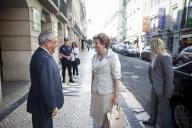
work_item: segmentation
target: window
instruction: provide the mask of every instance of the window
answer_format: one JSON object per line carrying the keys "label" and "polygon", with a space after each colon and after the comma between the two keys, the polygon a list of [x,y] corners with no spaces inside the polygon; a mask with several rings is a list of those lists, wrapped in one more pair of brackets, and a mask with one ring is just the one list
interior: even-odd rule
{"label": "window", "polygon": [[183,51],[186,52],[190,52],[190,50],[192,50],[190,47],[185,48]]}
{"label": "window", "polygon": [[155,7],[155,6],[159,5],[160,1],[161,0],[151,0],[151,7]]}
{"label": "window", "polygon": [[150,46],[147,46],[143,49],[146,50],[150,50]]}
{"label": "window", "polygon": [[192,53],[192,46],[190,46],[188,52],[191,53]]}
{"label": "window", "polygon": [[131,45],[127,46],[127,49],[133,49],[133,46],[129,46]]}

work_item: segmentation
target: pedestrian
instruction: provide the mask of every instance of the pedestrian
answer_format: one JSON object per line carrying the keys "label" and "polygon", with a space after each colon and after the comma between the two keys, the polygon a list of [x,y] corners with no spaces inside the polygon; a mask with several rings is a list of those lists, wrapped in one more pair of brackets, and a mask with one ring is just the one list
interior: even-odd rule
{"label": "pedestrian", "polygon": [[163,41],[159,38],[155,38],[150,41],[151,56],[151,63],[149,67],[149,76],[150,82],[152,86],[151,93],[150,117],[148,121],[143,121],[144,124],[146,124],[154,126],[158,123],[160,126],[160,128],[173,128],[172,124],[172,120],[170,104],[169,104],[172,94],[174,86],[173,83],[173,73],[172,60],[171,56],[167,53],[166,49],[165,49]]}
{"label": "pedestrian", "polygon": [[182,40],[179,41],[179,46],[178,53],[180,53],[184,48],[185,50],[185,46]]}
{"label": "pedestrian", "polygon": [[38,38],[39,43],[40,47],[35,51],[32,57],[30,64],[30,69],[31,85],[30,90],[28,95],[27,106],[27,112],[31,113],[32,115],[32,122],[33,128],[53,128],[53,123],[52,118],[57,115],[59,109],[63,106],[64,100],[60,75],[58,67],[52,56],[53,52],[54,53],[57,46],[57,40],[56,35],[52,32],[50,32],[46,31],[41,33]]}
{"label": "pedestrian", "polygon": [[75,41],[74,43],[73,41],[72,46],[72,60],[71,58],[72,62],[73,72],[73,76],[76,76],[74,75],[78,76],[79,75],[78,68],[79,63],[80,65],[79,54],[79,49]]}
{"label": "pedestrian", "polygon": [[87,44],[88,52],[90,49],[90,48],[89,44]]}
{"label": "pedestrian", "polygon": [[68,38],[64,38],[64,44],[60,47],[59,51],[61,60],[62,67],[62,71],[63,83],[65,83],[65,78],[66,74],[65,76],[66,69],[68,70],[69,80],[69,82],[74,83],[73,79],[72,78],[72,70],[71,72],[72,64],[71,60],[72,52],[72,47],[69,45]]}
{"label": "pedestrian", "polygon": [[92,78],[91,97],[91,105],[90,114],[93,119],[98,123],[100,127],[104,128],[108,128],[109,126],[107,119],[107,112],[112,109],[113,105],[117,105],[119,102],[119,89],[121,74],[121,67],[118,55],[115,53],[110,49],[109,50],[110,41],[109,37],[105,34],[101,33],[94,37],[95,47],[97,52],[94,56],[92,60],[92,68],[93,74]]}

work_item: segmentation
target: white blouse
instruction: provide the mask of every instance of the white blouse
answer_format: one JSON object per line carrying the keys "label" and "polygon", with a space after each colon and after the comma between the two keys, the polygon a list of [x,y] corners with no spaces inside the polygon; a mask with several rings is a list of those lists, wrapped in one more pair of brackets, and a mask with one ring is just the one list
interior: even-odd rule
{"label": "white blouse", "polygon": [[71,61],[75,61],[76,58],[79,58],[79,49],[75,47],[76,48],[72,49],[71,60]]}
{"label": "white blouse", "polygon": [[107,94],[112,93],[114,92],[114,88],[113,81],[115,79],[121,79],[121,67],[118,55],[112,51],[110,50],[108,50],[108,52],[106,56],[105,56],[100,62],[98,54],[94,55],[92,62],[92,68],[94,77],[92,87],[92,92],[98,92],[100,94]]}

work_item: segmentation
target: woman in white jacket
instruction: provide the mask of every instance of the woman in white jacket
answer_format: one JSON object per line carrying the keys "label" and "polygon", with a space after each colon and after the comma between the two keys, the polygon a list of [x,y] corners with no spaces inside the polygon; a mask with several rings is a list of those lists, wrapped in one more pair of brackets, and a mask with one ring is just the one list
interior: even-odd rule
{"label": "woman in white jacket", "polygon": [[92,68],[93,74],[92,85],[91,94],[92,92],[91,99],[91,107],[90,114],[93,119],[99,124],[101,128],[107,128],[109,127],[107,121],[106,113],[110,110],[111,110],[113,105],[115,105],[119,103],[119,89],[121,74],[121,67],[118,55],[112,51],[109,47],[110,41],[109,37],[105,34],[101,33],[94,37],[95,47],[97,52],[98,53],[94,55],[92,62]]}
{"label": "woman in white jacket", "polygon": [[72,59],[71,57],[73,71],[73,76],[76,76],[74,75],[78,76],[79,75],[78,66],[78,62],[77,62],[79,58],[79,48],[77,46],[76,42],[73,42],[72,45]]}

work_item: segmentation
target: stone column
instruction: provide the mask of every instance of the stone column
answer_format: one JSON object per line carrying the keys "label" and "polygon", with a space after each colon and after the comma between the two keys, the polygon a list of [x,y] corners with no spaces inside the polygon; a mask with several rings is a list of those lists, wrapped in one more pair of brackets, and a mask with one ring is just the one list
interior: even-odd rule
{"label": "stone column", "polygon": [[1,9],[0,14],[0,29],[1,27],[0,34],[1,50],[3,65],[3,75],[4,81],[30,81],[29,68],[30,59],[32,54],[31,51],[31,43],[30,26],[29,13],[29,9],[27,8],[9,8],[5,9]]}

